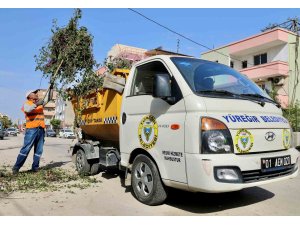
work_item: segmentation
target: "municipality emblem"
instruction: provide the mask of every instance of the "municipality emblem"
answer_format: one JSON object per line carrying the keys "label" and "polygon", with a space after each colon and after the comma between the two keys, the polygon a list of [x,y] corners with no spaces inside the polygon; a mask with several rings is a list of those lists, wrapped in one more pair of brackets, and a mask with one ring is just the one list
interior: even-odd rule
{"label": "municipality emblem", "polygon": [[239,129],[241,130],[238,130],[234,140],[234,144],[236,148],[239,153],[246,153],[250,151],[253,146],[254,139],[252,135],[248,130],[244,129]]}
{"label": "municipality emblem", "polygon": [[157,141],[158,135],[158,126],[155,117],[151,115],[144,116],[140,123],[138,129],[138,136],[140,143],[145,149],[149,149],[153,148]]}
{"label": "municipality emblem", "polygon": [[283,145],[285,149],[288,149],[290,147],[291,141],[291,134],[289,129],[283,129]]}

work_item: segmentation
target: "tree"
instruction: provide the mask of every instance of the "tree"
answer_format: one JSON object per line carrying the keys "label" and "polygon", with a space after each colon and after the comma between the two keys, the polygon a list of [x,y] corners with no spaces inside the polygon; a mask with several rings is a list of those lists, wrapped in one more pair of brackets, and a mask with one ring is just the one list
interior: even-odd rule
{"label": "tree", "polygon": [[93,36],[89,33],[87,28],[83,26],[79,27],[79,21],[82,17],[82,13],[80,9],[76,9],[73,16],[65,27],[59,27],[55,19],[53,22],[53,26],[51,30],[52,35],[48,43],[39,50],[39,55],[35,55],[36,69],[42,72],[44,77],[50,78],[50,83],[56,83],[56,86],[64,98],[70,97],[68,92],[64,92],[63,90],[66,86],[72,88],[73,92],[77,97],[85,95],[89,90],[98,88],[102,86],[102,78],[96,75],[95,71],[97,64],[94,58],[93,51]]}
{"label": "tree", "polygon": [[6,116],[2,116],[4,117],[0,117],[0,121],[2,122],[4,128],[8,128],[11,127],[12,123],[12,121]]}
{"label": "tree", "polygon": [[300,105],[298,101],[296,101],[295,104],[291,105],[291,104],[285,109],[283,109],[283,115],[289,122],[294,132],[299,132],[300,126],[300,116],[299,118],[300,110]]}
{"label": "tree", "polygon": [[50,122],[50,123],[52,126],[54,130],[58,130],[59,129],[61,124],[61,120],[57,119],[52,119]]}

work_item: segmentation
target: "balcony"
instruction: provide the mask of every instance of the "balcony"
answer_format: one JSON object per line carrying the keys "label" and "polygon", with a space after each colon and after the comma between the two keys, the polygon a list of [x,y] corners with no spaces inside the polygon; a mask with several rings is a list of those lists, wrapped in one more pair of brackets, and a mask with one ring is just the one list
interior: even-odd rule
{"label": "balcony", "polygon": [[267,63],[256,66],[251,67],[240,70],[240,74],[241,73],[245,75],[249,78],[254,81],[266,80],[267,78],[274,77],[288,77],[289,73],[289,67],[287,62],[279,61],[275,61],[273,62]]}
{"label": "balcony", "polygon": [[237,57],[254,53],[259,49],[260,51],[272,48],[279,45],[283,45],[288,43],[288,36],[290,32],[279,28],[277,29],[271,30],[245,39],[228,45],[230,55]]}
{"label": "balcony", "polygon": [[55,113],[54,111],[48,111],[44,110],[44,116],[47,117],[52,117],[56,114]]}

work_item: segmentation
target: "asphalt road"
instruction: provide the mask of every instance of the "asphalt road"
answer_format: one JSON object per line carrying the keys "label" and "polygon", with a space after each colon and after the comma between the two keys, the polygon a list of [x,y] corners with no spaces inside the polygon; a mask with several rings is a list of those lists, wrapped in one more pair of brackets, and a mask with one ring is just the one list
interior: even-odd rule
{"label": "asphalt road", "polygon": [[[102,182],[96,187],[91,187],[87,189],[79,190],[75,190],[75,194],[64,192],[66,191],[34,193],[14,193],[10,196],[6,198],[0,197],[0,215],[100,215],[206,215],[231,215],[235,216],[240,215],[263,215],[267,216],[272,215],[289,215],[300,216],[300,177],[282,182],[270,184],[259,187],[248,188],[238,192],[215,194],[195,193],[191,193],[178,190],[170,190],[169,197],[164,205],[152,207],[144,205],[137,201],[133,196],[130,188],[124,186],[124,179],[119,174],[111,174],[103,172],[94,176]],[[70,154],[68,151],[70,145],[76,143],[70,140],[55,138],[46,138],[43,156],[41,162],[41,166],[61,167],[70,170],[75,170]],[[16,137],[9,137],[0,142],[0,165],[12,166],[15,160],[23,141],[23,134]],[[24,166],[23,170],[29,170],[32,162],[32,152]]]}

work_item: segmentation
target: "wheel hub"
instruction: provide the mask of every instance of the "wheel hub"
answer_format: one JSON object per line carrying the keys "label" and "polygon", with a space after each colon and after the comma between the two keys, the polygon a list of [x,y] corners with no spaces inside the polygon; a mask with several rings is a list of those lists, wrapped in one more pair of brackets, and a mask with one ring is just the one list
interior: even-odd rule
{"label": "wheel hub", "polygon": [[81,154],[78,154],[77,156],[77,160],[76,160],[77,162],[77,166],[78,170],[81,170],[83,166],[83,158]]}
{"label": "wheel hub", "polygon": [[145,197],[149,195],[152,192],[153,188],[153,175],[151,170],[149,166],[143,162],[140,162],[135,169],[134,174],[136,181],[136,188],[141,195]]}

